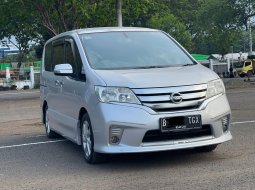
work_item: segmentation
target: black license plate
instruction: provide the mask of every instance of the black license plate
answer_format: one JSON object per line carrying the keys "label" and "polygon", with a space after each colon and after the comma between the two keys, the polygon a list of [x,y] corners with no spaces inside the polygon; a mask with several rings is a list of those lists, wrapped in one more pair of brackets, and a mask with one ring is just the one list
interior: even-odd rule
{"label": "black license plate", "polygon": [[179,131],[182,130],[199,129],[202,127],[201,120],[201,115],[192,115],[190,116],[173,117],[169,118],[161,118],[160,121],[160,126],[161,132]]}

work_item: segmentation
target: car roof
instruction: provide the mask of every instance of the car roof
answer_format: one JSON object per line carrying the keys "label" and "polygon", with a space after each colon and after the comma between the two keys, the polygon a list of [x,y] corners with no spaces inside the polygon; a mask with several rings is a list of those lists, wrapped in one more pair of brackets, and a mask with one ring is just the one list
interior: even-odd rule
{"label": "car roof", "polygon": [[91,33],[108,32],[116,32],[117,30],[117,32],[121,31],[119,32],[130,31],[159,31],[155,29],[146,28],[136,27],[102,27],[98,28],[94,28],[80,29],[75,31],[79,34],[87,33]]}
{"label": "car roof", "polygon": [[65,36],[75,34],[73,33],[79,34],[92,33],[115,32],[130,32],[134,31],[139,32],[143,32],[160,31],[156,29],[145,28],[139,27],[98,27],[96,28],[90,28],[78,29],[70,31],[65,32],[57,35],[50,39],[47,43],[51,41]]}

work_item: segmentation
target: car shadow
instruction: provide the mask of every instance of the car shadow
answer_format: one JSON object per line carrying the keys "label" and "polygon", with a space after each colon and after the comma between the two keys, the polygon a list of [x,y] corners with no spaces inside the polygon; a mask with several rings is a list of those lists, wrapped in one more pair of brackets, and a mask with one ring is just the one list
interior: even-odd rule
{"label": "car shadow", "polygon": [[213,152],[205,153],[196,151],[195,149],[188,149],[169,151],[164,151],[148,153],[140,153],[120,154],[116,154],[104,155],[105,159],[103,162],[92,165],[89,164],[85,161],[81,147],[69,141],[64,141],[66,142],[60,143],[64,146],[66,154],[68,151],[71,155],[76,157],[76,163],[79,163],[82,168],[92,167],[101,171],[108,170],[112,170],[119,171],[117,170],[126,171],[130,171],[130,169],[136,170],[138,169],[142,169],[146,170],[150,168],[161,167],[167,167],[185,166],[185,165],[189,166],[193,164],[201,164],[201,162],[210,162],[217,159],[225,159],[219,156],[221,151],[218,152],[217,149]]}

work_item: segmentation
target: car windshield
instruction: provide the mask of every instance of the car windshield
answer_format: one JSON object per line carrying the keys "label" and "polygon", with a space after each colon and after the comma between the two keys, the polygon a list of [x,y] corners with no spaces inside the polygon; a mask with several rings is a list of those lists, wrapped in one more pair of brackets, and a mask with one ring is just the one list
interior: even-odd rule
{"label": "car windshield", "polygon": [[149,32],[142,32],[126,31],[124,32],[109,32],[97,33],[81,34],[80,38],[90,64],[93,69],[108,69],[112,70],[117,69],[141,69],[166,67],[177,66],[185,66],[194,64],[193,60],[170,38],[162,32],[157,31]]}

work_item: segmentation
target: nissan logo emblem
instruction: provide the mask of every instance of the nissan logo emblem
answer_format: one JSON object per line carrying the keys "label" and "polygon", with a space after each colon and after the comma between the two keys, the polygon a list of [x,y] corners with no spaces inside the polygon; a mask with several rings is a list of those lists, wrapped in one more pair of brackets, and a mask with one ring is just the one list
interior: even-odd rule
{"label": "nissan logo emblem", "polygon": [[183,98],[182,97],[180,93],[176,92],[172,93],[170,96],[170,100],[174,103],[176,104],[181,103]]}

